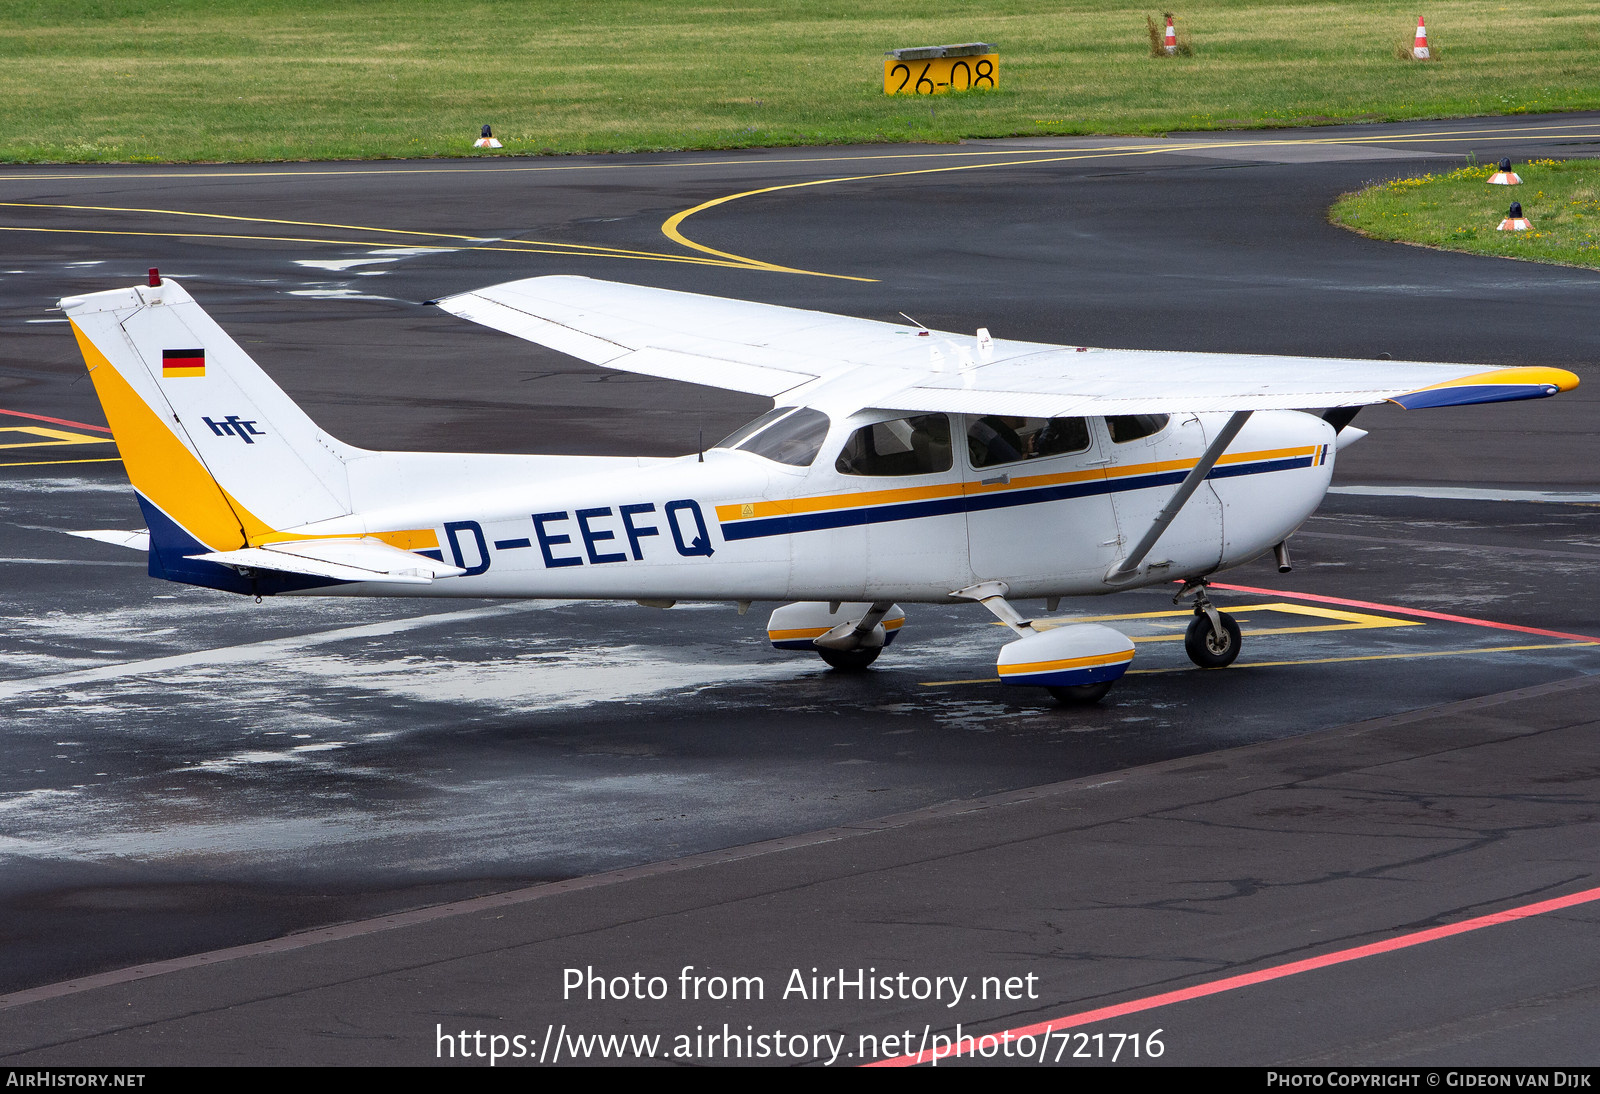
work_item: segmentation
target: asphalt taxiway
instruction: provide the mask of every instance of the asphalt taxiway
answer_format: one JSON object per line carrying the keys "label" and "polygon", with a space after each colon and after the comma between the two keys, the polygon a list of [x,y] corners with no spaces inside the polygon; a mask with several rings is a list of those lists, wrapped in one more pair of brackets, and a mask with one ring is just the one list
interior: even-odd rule
{"label": "asphalt taxiway", "polygon": [[[600,371],[451,319],[421,301],[500,280],[565,271],[855,314],[1073,343],[1561,365],[1586,376],[1597,273],[1376,244],[1327,225],[1326,204],[1362,182],[1478,159],[1584,154],[1600,143],[1600,119],[1562,116],[1205,137],[416,164],[6,170],[0,224],[11,246],[0,287],[0,494],[6,599],[0,695],[8,764],[0,789],[6,1062],[425,1062],[441,1057],[440,1029],[520,1036],[549,1053],[558,1031],[693,1034],[732,1025],[845,1035],[1016,1029],[1319,957],[1315,969],[1118,1013],[1144,1017],[1077,1029],[1165,1034],[1163,1062],[1594,1062],[1586,901],[1366,958],[1331,954],[1594,887],[1595,560],[1600,558],[1590,387],[1541,403],[1420,413],[1363,411],[1371,435],[1340,458],[1338,492],[1294,541],[1295,573],[1260,564],[1224,576],[1248,637],[1239,668],[1201,674],[1182,657],[1166,597],[1154,590],[1066,608],[1128,626],[1141,645],[1137,668],[1099,709],[1068,712],[993,682],[994,627],[960,609],[913,608],[905,637],[871,674],[847,679],[764,647],[763,609],[610,605],[249,601],[149,581],[135,554],[59,535],[60,528],[139,526],[55,298],[136,281],[151,264],[179,279],[331,433],[372,448],[680,453],[765,409],[756,399]],[[943,1002],[779,998],[790,972],[810,969],[1035,979],[1034,997]],[[763,979],[766,999],[581,1000],[561,997],[566,968],[673,977],[683,968]]]}

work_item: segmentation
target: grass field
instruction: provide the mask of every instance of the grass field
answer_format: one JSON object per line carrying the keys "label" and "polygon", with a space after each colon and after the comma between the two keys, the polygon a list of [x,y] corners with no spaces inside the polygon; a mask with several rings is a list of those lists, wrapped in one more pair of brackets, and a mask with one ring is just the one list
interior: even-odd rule
{"label": "grass field", "polygon": [[[1332,221],[1374,237],[1482,254],[1596,268],[1600,268],[1600,160],[1542,161],[1513,165],[1522,182],[1514,186],[1492,186],[1485,183],[1495,169],[1492,165],[1470,166],[1447,173],[1380,184],[1340,199],[1331,210]],[[1520,203],[1532,229],[1518,232],[1496,230],[1513,200]]]}
{"label": "grass field", "polygon": [[[664,0],[229,0],[8,0],[0,6],[0,161],[184,161],[466,155],[481,123],[491,123],[511,154],[923,140],[1050,133],[1125,133],[1600,108],[1594,60],[1600,49],[1600,1],[1440,2],[1425,10],[1439,60],[1422,64],[1396,56],[1415,28],[1416,5],[1199,0],[1177,13],[1193,56],[1151,58],[1145,18],[1163,9],[1038,0],[831,0],[710,4]],[[890,47],[977,41],[999,45],[999,88],[932,97],[882,95],[882,52]]]}

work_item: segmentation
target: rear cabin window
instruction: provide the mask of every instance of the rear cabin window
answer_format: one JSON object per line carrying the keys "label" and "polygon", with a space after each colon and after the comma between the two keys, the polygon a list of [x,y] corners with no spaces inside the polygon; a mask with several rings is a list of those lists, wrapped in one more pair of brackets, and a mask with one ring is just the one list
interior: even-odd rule
{"label": "rear cabin window", "polygon": [[1139,415],[1109,416],[1105,420],[1112,440],[1116,443],[1125,443],[1144,438],[1160,432],[1168,425],[1169,415],[1161,414],[1141,414]]}
{"label": "rear cabin window", "polygon": [[850,435],[836,461],[836,470],[844,474],[870,476],[905,476],[949,471],[953,466],[949,418],[943,413],[905,417],[864,426]]}
{"label": "rear cabin window", "polygon": [[827,434],[830,422],[826,414],[811,408],[778,408],[742,428],[715,446],[749,452],[791,466],[806,467],[812,464]]}
{"label": "rear cabin window", "polygon": [[967,441],[972,467],[983,468],[1031,459],[1069,454],[1087,450],[1091,443],[1086,418],[1040,418],[991,415],[973,420],[968,424]]}

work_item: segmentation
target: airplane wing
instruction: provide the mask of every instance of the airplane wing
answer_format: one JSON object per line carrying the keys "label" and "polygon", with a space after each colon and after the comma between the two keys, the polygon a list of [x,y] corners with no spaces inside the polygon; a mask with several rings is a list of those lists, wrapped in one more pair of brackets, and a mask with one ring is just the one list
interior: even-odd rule
{"label": "airplane wing", "polygon": [[[784,307],[568,276],[549,276],[501,284],[442,299],[437,306],[457,315],[605,367],[774,397],[811,381],[862,366],[923,370],[929,358],[928,341],[916,328]],[[1051,347],[1022,343],[1037,351]]]}
{"label": "airplane wing", "polygon": [[1566,370],[1328,358],[1102,349],[1060,346],[934,331],[831,314],[569,276],[548,276],[506,283],[442,299],[438,305],[457,315],[606,367],[773,397],[779,405],[825,401],[836,407],[1055,417],[1064,416],[1353,407],[1388,401],[1415,408],[1546,397],[1577,386],[1578,378]]}

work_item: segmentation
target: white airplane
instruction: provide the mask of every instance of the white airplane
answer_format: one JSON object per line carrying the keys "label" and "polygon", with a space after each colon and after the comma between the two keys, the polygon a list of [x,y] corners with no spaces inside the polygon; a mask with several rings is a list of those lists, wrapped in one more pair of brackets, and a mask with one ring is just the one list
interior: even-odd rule
{"label": "white airplane", "polygon": [[1274,550],[1287,570],[1286,540],[1322,501],[1338,449],[1364,433],[1348,424],[1358,407],[1388,400],[1413,408],[1544,397],[1577,386],[1577,376],[1558,369],[1092,349],[973,336],[563,275],[515,281],[436,301],[444,310],[601,366],[767,396],[776,408],[706,451],[675,458],[397,453],[354,449],[320,430],[179,285],[151,271],[150,284],[62,300],[149,527],[146,532],[75,533],[148,551],[150,575],[242,594],[630,599],[659,608],[681,601],[787,601],[767,623],[774,647],[815,652],[837,670],[864,670],[900,632],[904,603],[978,601],[1016,633],[997,658],[1002,681],[1044,687],[1065,702],[1097,700],[1126,670],[1135,650],[1128,637],[1103,624],[1032,621],[1013,602],[1099,594],[1179,580],[1196,605],[1185,648],[1199,666],[1226,666],[1239,654],[1240,628],[1205,596],[1208,577]]}

